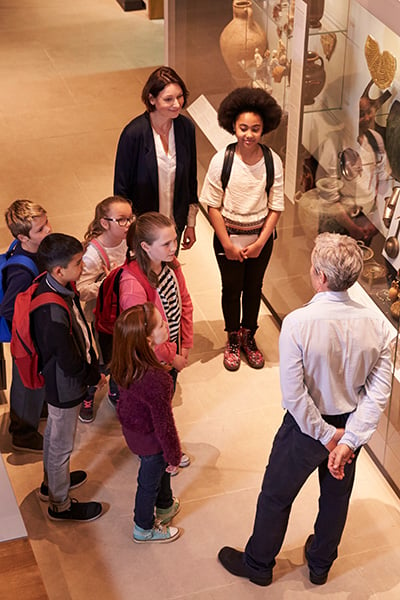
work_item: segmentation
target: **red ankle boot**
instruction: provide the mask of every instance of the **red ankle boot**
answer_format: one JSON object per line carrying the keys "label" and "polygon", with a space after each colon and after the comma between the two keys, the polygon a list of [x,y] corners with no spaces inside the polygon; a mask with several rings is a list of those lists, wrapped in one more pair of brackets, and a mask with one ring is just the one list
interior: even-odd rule
{"label": "red ankle boot", "polygon": [[259,369],[263,368],[265,363],[264,358],[261,352],[257,346],[254,338],[254,334],[250,330],[245,328],[241,328],[240,333],[240,344],[248,363],[252,368]]}

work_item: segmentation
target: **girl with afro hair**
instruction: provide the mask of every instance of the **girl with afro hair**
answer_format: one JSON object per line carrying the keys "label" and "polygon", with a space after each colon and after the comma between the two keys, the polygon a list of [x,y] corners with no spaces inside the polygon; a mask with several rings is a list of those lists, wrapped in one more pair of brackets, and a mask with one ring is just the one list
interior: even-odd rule
{"label": "girl with afro hair", "polygon": [[201,194],[201,200],[207,204],[209,217],[215,232],[213,245],[222,280],[222,307],[228,339],[225,347],[223,364],[229,371],[236,371],[240,366],[240,350],[242,350],[250,367],[263,368],[265,359],[257,346],[254,337],[258,324],[258,317],[264,275],[272,252],[275,227],[284,208],[283,177],[282,163],[278,155],[271,150],[274,169],[274,179],[268,195],[266,191],[267,174],[261,139],[262,135],[276,129],[281,120],[282,110],[272,96],[263,90],[247,88],[234,89],[222,102],[218,111],[218,121],[221,127],[237,138],[229,180],[224,191],[221,179],[225,149],[218,152],[211,160]]}

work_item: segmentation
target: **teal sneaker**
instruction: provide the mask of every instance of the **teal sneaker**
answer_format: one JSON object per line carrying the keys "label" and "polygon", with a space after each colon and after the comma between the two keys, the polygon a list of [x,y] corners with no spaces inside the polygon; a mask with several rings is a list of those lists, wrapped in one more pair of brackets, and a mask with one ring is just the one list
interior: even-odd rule
{"label": "teal sneaker", "polygon": [[170,507],[166,509],[156,508],[156,518],[160,523],[162,525],[167,525],[180,510],[180,501],[177,497],[173,497],[173,503]]}
{"label": "teal sneaker", "polygon": [[176,527],[170,527],[163,525],[156,520],[152,529],[147,530],[142,528],[135,524],[133,534],[133,541],[137,543],[146,543],[150,542],[167,543],[171,542],[178,538],[180,534],[180,530]]}

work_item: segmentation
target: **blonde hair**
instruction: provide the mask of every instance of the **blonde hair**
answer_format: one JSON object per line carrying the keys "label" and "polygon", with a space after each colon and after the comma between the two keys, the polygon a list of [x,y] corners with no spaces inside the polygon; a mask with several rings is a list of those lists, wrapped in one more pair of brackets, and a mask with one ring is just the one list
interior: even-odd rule
{"label": "blonde hair", "polygon": [[16,199],[5,212],[5,219],[8,227],[12,234],[16,239],[18,235],[24,235],[29,237],[30,232],[33,224],[33,219],[47,215],[46,210],[38,204],[26,199]]}
{"label": "blonde hair", "polygon": [[118,203],[122,203],[126,204],[131,208],[131,203],[126,199],[122,197],[118,196],[111,196],[106,198],[97,204],[95,210],[95,214],[94,218],[89,225],[87,230],[84,236],[85,245],[87,245],[91,240],[100,236],[105,230],[101,224],[101,220],[109,216],[109,212],[112,205]]}

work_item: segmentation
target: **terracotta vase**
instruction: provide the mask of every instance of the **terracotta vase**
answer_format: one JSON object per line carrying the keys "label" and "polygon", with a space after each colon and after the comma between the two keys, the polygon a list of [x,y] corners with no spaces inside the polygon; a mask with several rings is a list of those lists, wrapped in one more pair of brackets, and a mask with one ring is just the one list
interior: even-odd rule
{"label": "terracotta vase", "polygon": [[324,12],[324,0],[308,0],[309,7],[308,12],[309,25],[313,28],[318,28],[322,26],[320,20],[322,19]]}
{"label": "terracotta vase", "polygon": [[308,105],[313,104],[316,96],[320,93],[324,86],[326,77],[323,59],[316,52],[308,51],[306,57],[304,72],[304,104]]}
{"label": "terracotta vase", "polygon": [[256,48],[262,56],[267,48],[267,39],[266,34],[253,18],[252,4],[252,0],[233,0],[233,19],[226,26],[223,30],[220,36],[220,47],[223,58],[234,80],[237,85],[245,85],[249,82],[250,77],[246,72],[246,68],[249,62],[253,61]]}

